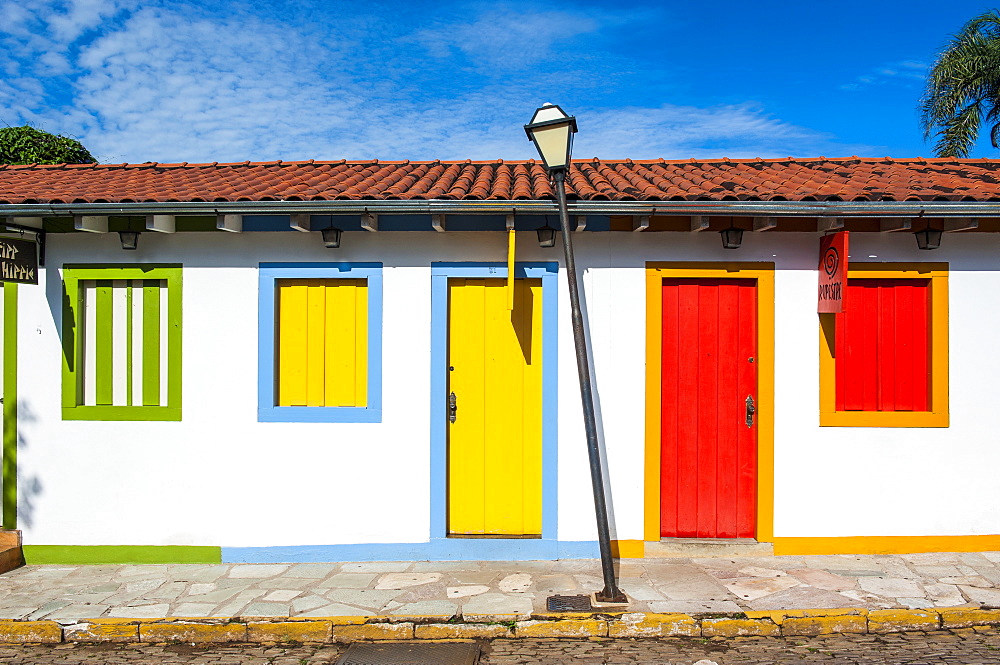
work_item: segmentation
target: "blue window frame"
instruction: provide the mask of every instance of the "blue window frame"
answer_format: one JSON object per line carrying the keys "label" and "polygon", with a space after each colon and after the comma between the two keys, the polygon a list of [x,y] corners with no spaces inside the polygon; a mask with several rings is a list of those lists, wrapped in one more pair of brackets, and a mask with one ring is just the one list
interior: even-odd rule
{"label": "blue window frame", "polygon": [[[261,263],[259,267],[259,359],[258,422],[381,422],[382,374],[382,263],[323,263]],[[277,374],[278,286],[285,280],[338,280],[365,280],[367,289],[367,396],[363,406],[278,406]]]}

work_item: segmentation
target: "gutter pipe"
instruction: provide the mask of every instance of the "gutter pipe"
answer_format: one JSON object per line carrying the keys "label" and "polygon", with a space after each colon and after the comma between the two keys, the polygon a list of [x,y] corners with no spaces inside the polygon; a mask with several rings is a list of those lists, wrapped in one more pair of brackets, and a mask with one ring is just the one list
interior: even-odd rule
{"label": "gutter pipe", "polygon": [[[0,216],[34,216],[57,217],[78,214],[117,216],[167,213],[196,216],[221,214],[276,215],[302,213],[351,215],[366,212],[381,214],[507,214],[514,210],[519,214],[559,214],[559,206],[556,200],[375,200],[168,202],[102,203],[34,203],[0,204]],[[839,201],[814,202],[810,201],[602,201],[579,200],[567,202],[567,214],[590,215],[740,216],[859,217],[979,217],[1000,217],[1000,202],[942,201],[847,202]]]}

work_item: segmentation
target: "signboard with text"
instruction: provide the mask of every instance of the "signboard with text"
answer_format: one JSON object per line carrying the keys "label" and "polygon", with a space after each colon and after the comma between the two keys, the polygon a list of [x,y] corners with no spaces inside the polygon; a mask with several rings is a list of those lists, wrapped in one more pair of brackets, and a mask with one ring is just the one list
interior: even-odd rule
{"label": "signboard with text", "polygon": [[32,284],[38,284],[38,261],[37,244],[31,241],[7,238],[0,238],[0,282],[6,282]]}
{"label": "signboard with text", "polygon": [[839,313],[843,311],[843,300],[846,288],[846,278],[848,267],[848,231],[845,230],[822,237],[820,241],[818,299],[817,313]]}

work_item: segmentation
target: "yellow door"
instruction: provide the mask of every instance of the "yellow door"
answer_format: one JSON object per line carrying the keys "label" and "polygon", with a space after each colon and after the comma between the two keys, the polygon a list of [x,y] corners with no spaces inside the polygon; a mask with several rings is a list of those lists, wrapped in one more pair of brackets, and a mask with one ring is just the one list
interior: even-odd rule
{"label": "yellow door", "polygon": [[505,279],[450,279],[449,284],[449,405],[449,443],[448,474],[449,534],[463,536],[540,537],[542,517],[542,287],[539,279],[515,279],[514,311],[508,310]]}

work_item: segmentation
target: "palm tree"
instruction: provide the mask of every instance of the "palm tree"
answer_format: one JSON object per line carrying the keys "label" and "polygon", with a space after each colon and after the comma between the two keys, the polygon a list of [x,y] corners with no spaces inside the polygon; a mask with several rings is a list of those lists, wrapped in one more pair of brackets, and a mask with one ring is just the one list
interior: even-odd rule
{"label": "palm tree", "polygon": [[922,124],[925,140],[936,137],[935,152],[940,157],[967,157],[978,138],[980,125],[989,125],[991,144],[998,149],[1000,138],[1000,13],[995,9],[970,20],[942,51],[930,71],[920,106]]}

